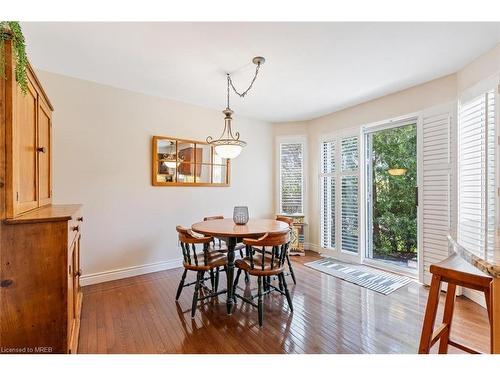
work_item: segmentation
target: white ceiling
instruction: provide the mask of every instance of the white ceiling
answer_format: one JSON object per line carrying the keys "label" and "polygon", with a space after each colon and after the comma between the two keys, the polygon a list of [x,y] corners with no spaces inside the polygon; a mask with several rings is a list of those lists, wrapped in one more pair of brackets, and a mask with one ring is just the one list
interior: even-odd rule
{"label": "white ceiling", "polygon": [[250,63],[252,57],[258,55],[265,56],[267,61],[263,66],[253,89],[245,99],[232,96],[232,107],[236,114],[275,122],[310,119],[400,90],[455,72],[500,42],[500,23],[109,23],[27,23],[22,23],[31,61],[37,68],[131,90],[221,110],[225,107],[225,72],[234,72],[233,78],[237,88],[243,89],[253,76],[254,65]]}

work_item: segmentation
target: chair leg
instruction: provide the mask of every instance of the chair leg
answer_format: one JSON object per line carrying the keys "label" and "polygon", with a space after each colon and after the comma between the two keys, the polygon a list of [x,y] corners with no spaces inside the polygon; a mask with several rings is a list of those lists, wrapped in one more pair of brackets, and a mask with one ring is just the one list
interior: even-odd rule
{"label": "chair leg", "polygon": [[452,322],[454,308],[456,285],[449,283],[448,285],[445,305],[443,317],[443,323],[447,326],[446,330],[440,338],[439,349],[438,354],[447,354]]}
{"label": "chair leg", "polygon": [[258,312],[259,326],[262,327],[263,323],[263,310],[262,291],[262,276],[258,276],[258,280],[257,278],[258,284]]}
{"label": "chair leg", "polygon": [[212,290],[215,290],[215,277],[213,269],[210,269],[210,278],[211,286]]}
{"label": "chair leg", "polygon": [[200,287],[202,278],[203,278],[204,272],[202,271],[198,271],[197,274],[197,278],[195,286],[195,292],[194,290],[192,305],[191,318],[194,318],[196,311],[197,304],[199,296]]}
{"label": "chair leg", "polygon": [[281,277],[278,274],[278,287],[281,292],[284,292],[284,289]]}
{"label": "chair leg", "polygon": [[183,289],[186,276],[187,272],[187,269],[184,269],[184,271],[179,284],[177,291],[175,300],[177,301],[179,298]]}
{"label": "chair leg", "polygon": [[250,280],[249,275],[247,271],[245,271],[245,283],[249,283]]}
{"label": "chair leg", "polygon": [[441,285],[441,277],[437,275],[433,275],[432,278],[427,304],[425,312],[419,347],[419,354],[429,354],[431,340],[439,302],[439,298]]}
{"label": "chair leg", "polygon": [[220,275],[219,267],[216,268],[215,277],[215,282],[214,291],[216,292],[218,291],[219,279],[219,273]]}
{"label": "chair leg", "polygon": [[292,301],[287,285],[285,278],[284,273],[282,273],[277,276],[281,279],[281,284],[282,282],[283,286],[289,307],[292,312],[293,312],[293,306]]}
{"label": "chair leg", "polygon": [[233,296],[234,296],[236,291],[239,280],[240,275],[242,270],[239,268],[238,268],[235,280],[233,284]]}
{"label": "chair leg", "polygon": [[296,286],[296,280],[294,272],[290,258],[289,254],[287,252],[286,257],[290,273],[293,281]]}

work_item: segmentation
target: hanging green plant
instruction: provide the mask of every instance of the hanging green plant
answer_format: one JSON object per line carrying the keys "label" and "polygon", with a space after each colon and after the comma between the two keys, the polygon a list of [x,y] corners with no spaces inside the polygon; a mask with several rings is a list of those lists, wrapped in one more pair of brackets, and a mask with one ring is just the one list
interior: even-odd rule
{"label": "hanging green plant", "polygon": [[14,55],[16,65],[15,70],[15,78],[23,93],[27,93],[27,87],[28,83],[27,78],[27,71],[28,61],[25,49],[25,40],[19,22],[13,21],[0,21],[0,77],[6,78],[5,73],[6,56],[5,53],[5,41],[12,40]]}

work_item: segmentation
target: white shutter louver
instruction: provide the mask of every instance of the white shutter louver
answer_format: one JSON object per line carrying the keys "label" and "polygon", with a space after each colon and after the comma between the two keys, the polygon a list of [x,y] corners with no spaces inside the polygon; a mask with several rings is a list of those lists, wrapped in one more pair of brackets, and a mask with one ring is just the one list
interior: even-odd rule
{"label": "white shutter louver", "polygon": [[282,143],[280,146],[280,212],[288,214],[303,213],[303,143]]}
{"label": "white shutter louver", "polygon": [[342,250],[356,253],[358,250],[359,222],[358,197],[358,187],[359,185],[358,176],[348,175],[350,176],[342,176],[342,233]]}
{"label": "white shutter louver", "polygon": [[448,256],[448,243],[447,238],[451,225],[451,200],[450,196],[451,170],[451,106],[437,110],[424,112],[422,119],[421,151],[422,169],[422,174],[419,198],[419,204],[422,205],[421,216],[422,243],[423,281],[426,285],[430,283],[429,266],[444,259]]}
{"label": "white shutter louver", "polygon": [[335,161],[336,155],[336,148],[335,141],[327,141],[322,143],[321,171],[322,171],[320,179],[321,197],[321,246],[325,248],[334,248],[336,243],[335,238],[336,234],[335,225],[336,225],[335,218],[335,175],[336,165]]}
{"label": "white shutter louver", "polygon": [[359,208],[358,193],[359,187],[358,166],[359,160],[358,141],[358,137],[342,138],[341,147],[342,173],[341,184],[341,207],[342,223],[341,228],[342,250],[354,253],[358,253],[359,223]]}
{"label": "white shutter louver", "polygon": [[492,246],[495,226],[496,199],[495,193],[495,94],[492,90],[465,102],[460,102],[458,145],[459,149],[458,162],[458,242],[469,250],[484,256],[485,252]]}

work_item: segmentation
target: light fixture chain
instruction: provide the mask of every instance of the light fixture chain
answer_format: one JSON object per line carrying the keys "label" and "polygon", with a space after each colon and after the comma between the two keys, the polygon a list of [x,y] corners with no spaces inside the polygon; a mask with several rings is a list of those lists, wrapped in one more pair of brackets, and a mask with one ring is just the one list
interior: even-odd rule
{"label": "light fixture chain", "polygon": [[[244,92],[240,93],[235,87],[232,81],[231,77],[229,73],[227,75],[228,79],[228,83],[236,94],[241,97],[243,98],[251,89],[258,75],[261,63],[257,63],[255,74],[249,86]],[[229,92],[228,94],[228,104],[229,102]],[[228,85],[228,89],[229,91],[229,87]]]}

